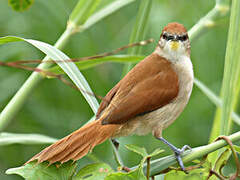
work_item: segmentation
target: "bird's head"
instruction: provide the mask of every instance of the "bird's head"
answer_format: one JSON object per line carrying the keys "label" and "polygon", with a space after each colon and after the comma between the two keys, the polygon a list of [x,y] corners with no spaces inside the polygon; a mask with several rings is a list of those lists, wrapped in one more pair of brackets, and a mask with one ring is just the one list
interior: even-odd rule
{"label": "bird's head", "polygon": [[177,57],[185,55],[190,56],[190,43],[187,31],[183,25],[178,23],[173,22],[175,23],[170,23],[166,26],[163,29],[161,34],[160,39],[158,43],[158,46],[162,52],[163,53],[173,57]]}

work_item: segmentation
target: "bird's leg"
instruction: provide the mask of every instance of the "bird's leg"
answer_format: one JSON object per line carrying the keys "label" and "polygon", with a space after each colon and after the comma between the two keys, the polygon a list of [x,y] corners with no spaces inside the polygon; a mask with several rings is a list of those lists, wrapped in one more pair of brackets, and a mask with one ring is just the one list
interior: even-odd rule
{"label": "bird's leg", "polygon": [[123,162],[120,156],[118,151],[119,147],[119,143],[120,144],[116,139],[111,138],[113,149],[115,159],[118,165],[118,166],[122,167],[122,169],[128,172],[128,170],[130,170],[128,167],[124,166]]}
{"label": "bird's leg", "polygon": [[191,147],[187,145],[185,145],[180,149],[176,147],[170,143],[165,139],[162,137],[157,137],[157,139],[161,140],[161,141],[170,147],[175,154],[177,160],[180,166],[181,170],[183,170],[186,174],[187,172],[184,166],[181,156],[182,153],[187,149],[191,150]]}
{"label": "bird's leg", "polygon": [[112,138],[111,140],[116,149],[118,150],[119,146],[120,143],[115,139]]}

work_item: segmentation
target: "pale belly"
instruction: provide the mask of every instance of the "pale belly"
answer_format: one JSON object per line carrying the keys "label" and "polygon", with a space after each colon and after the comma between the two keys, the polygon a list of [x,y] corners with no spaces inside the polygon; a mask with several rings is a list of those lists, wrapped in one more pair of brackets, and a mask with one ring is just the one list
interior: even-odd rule
{"label": "pale belly", "polygon": [[117,136],[128,136],[134,134],[141,135],[145,135],[149,133],[153,132],[153,130],[156,130],[160,132],[167,127],[174,122],[181,113],[185,107],[187,103],[189,98],[185,97],[183,98],[177,98],[173,101],[167,105],[154,111],[144,115],[135,117],[136,118],[132,119],[121,128],[121,130]]}

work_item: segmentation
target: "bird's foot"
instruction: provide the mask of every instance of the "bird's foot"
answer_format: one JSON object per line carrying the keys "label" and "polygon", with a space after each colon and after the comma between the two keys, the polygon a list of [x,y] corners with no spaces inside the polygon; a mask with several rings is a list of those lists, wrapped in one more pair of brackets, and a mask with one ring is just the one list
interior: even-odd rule
{"label": "bird's foot", "polygon": [[188,173],[185,168],[182,160],[181,156],[184,152],[184,151],[188,149],[191,150],[191,147],[187,145],[184,145],[181,149],[174,147],[176,148],[171,148],[175,154],[175,156],[182,171],[185,171],[183,172]]}
{"label": "bird's foot", "polygon": [[182,171],[185,171],[183,172],[188,173],[185,168],[182,160],[181,156],[184,152],[184,151],[188,149],[191,150],[191,147],[187,145],[185,145],[180,149],[176,147],[163,138],[161,137],[162,138],[157,138],[162,141],[171,148],[174,153],[180,167]]}

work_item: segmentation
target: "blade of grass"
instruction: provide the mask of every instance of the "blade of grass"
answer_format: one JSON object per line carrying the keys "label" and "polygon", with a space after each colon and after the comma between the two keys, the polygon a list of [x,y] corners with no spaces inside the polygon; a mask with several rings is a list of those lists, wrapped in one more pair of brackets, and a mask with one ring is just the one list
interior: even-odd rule
{"label": "blade of grass", "polygon": [[0,146],[2,146],[14,144],[49,144],[53,143],[57,141],[57,139],[43,135],[39,134],[22,134],[10,133],[2,132],[4,133],[0,133]]}
{"label": "blade of grass", "polygon": [[239,77],[240,57],[240,48],[239,44],[240,40],[240,1],[238,0],[233,0],[232,3],[230,22],[228,37],[226,53],[224,69],[224,75],[223,79],[222,88],[223,106],[221,116],[221,125],[220,134],[224,134],[225,135],[229,134],[231,125],[232,123],[231,118],[231,114],[233,111],[234,98],[236,97],[237,81]]}
{"label": "blade of grass", "polygon": [[110,4],[100,10],[96,12],[91,16],[89,17],[85,23],[81,26],[81,30],[85,30],[89,28],[90,27],[103,19],[108,16],[117,11],[123,7],[135,1],[136,0],[117,0],[115,1],[114,1]]}
{"label": "blade of grass", "polygon": [[[85,60],[81,61],[75,63],[79,70],[84,70],[107,62],[125,63],[128,62],[137,62],[143,59],[144,59],[145,56],[135,55],[115,55],[113,56],[109,56],[93,59],[89,60]],[[55,66],[47,70],[51,72],[52,72],[56,74],[63,74],[64,72],[59,66]]]}
{"label": "blade of grass", "polygon": [[[88,92],[93,94],[87,82],[76,66],[73,62],[66,62],[64,61],[60,63],[61,62],[56,61],[59,65],[66,73],[76,85],[78,88],[84,91],[82,93],[93,110],[94,113],[96,113],[98,108],[98,103],[95,97],[88,94],[89,93],[84,93],[84,92]],[[49,44],[34,40],[27,39],[16,37],[4,37],[6,38],[1,38],[0,41],[4,42],[17,41],[21,40],[29,43],[36,47],[46,54],[50,58],[56,60],[65,60],[70,59],[69,57],[56,48],[50,45]],[[8,106],[1,112],[0,117],[0,129],[2,129],[6,126],[9,121],[9,116],[12,116],[12,114],[8,112],[14,111],[14,108],[8,107]],[[15,101],[15,106],[22,102],[19,101]]]}
{"label": "blade of grass", "polygon": [[79,0],[77,4],[71,14],[69,18],[69,23],[72,24],[79,26],[80,26],[85,23],[87,19],[91,16],[101,1],[102,0]]}
{"label": "blade of grass", "polygon": [[[236,25],[239,25],[239,22],[235,22],[236,24],[235,29],[231,28],[231,31],[235,31],[236,32],[231,35],[230,28],[229,29],[229,35],[227,47],[227,51],[232,51],[232,54],[229,54],[229,52],[226,52],[226,58],[225,65],[226,65],[224,74],[225,78],[224,76],[225,79],[222,85],[221,96],[222,97],[224,96],[223,92],[223,88],[227,86],[229,84],[228,83],[235,87],[236,88],[231,90],[233,91],[236,89],[235,93],[231,92],[229,93],[233,93],[237,101],[237,96],[239,92],[238,88],[236,87],[238,83],[236,82],[239,77],[239,71],[240,67],[238,57],[239,59],[239,54],[237,58],[237,49],[233,49],[235,48],[239,48],[240,47],[236,47],[236,43],[239,42],[239,33],[238,35],[240,28]],[[220,123],[222,122],[219,120],[223,118],[221,116],[222,112],[221,108],[218,108],[216,112],[215,118],[214,121],[214,125],[213,129],[218,129],[214,127],[219,127],[224,125]],[[225,129],[222,127],[221,133],[220,131],[212,130],[212,134],[210,140],[210,141],[213,140],[220,134],[228,131],[229,128],[227,124]],[[234,19],[235,20],[238,21],[240,16],[239,11],[237,15],[235,10],[234,14],[231,14],[231,20],[230,24],[232,24]],[[226,82],[230,77],[230,73],[233,74],[234,74],[235,77],[231,77],[235,79],[228,82]],[[229,100],[227,95],[226,97],[225,95],[225,101]],[[234,43],[231,41],[235,41],[234,44],[228,44],[230,43]],[[225,116],[229,116],[225,113],[227,112],[224,112]],[[224,91],[228,91],[228,88],[224,90]],[[237,6],[233,8],[240,8]],[[233,70],[233,72],[228,72],[230,71],[228,70],[232,71]],[[225,107],[226,105],[226,101],[224,106]],[[238,19],[238,20],[236,19],[237,17]],[[223,110],[226,111],[226,110],[227,109]],[[234,65],[235,67],[232,66]],[[232,68],[233,68],[235,69],[231,69]]]}
{"label": "blade of grass", "polygon": [[[141,1],[141,2],[136,19],[136,22],[134,28],[133,28],[129,43],[137,42],[140,41],[145,38],[145,36],[147,29],[147,23],[148,17],[150,13],[152,4],[152,0],[149,0],[145,1]],[[141,54],[141,47],[134,47],[130,49],[129,48],[128,54],[133,55]],[[133,66],[133,63],[129,63],[124,66],[122,74],[122,77],[124,77],[127,73]]]}
{"label": "blade of grass", "polygon": [[[57,63],[69,77],[80,90],[82,94],[85,98],[92,109],[94,113],[96,113],[99,105],[98,106],[98,102],[94,96],[90,94],[94,94],[93,93],[88,83],[84,77],[80,72],[77,67],[73,62],[65,62],[67,61],[60,62],[56,61]],[[64,54],[64,53],[52,46],[46,43],[34,40],[24,39],[24,40],[33,45],[46,54],[52,59],[57,60],[66,60],[70,58]],[[84,92],[88,92],[91,93],[89,94],[87,93]]]}

